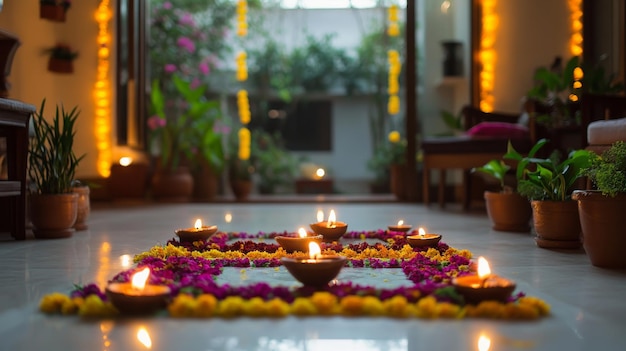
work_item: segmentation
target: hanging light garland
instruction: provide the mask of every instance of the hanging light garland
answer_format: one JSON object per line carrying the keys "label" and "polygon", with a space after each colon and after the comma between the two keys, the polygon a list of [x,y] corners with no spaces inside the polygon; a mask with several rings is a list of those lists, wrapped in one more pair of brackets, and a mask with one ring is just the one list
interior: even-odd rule
{"label": "hanging light garland", "polygon": [[[583,52],[583,46],[582,48],[583,38],[582,32],[583,28],[582,19],[583,13],[581,8],[582,4],[582,0],[569,0],[568,2],[570,13],[572,33],[570,39],[570,53],[574,56],[581,56]],[[582,88],[582,81],[584,74],[582,67],[575,67],[573,74],[574,81],[572,87],[574,91],[580,91]],[[575,92],[569,95],[569,100],[574,102],[578,101],[579,97]]]}
{"label": "hanging light garland", "polygon": [[97,171],[101,176],[106,177],[110,176],[111,159],[112,158],[110,137],[111,133],[111,94],[109,78],[110,64],[110,53],[111,35],[109,31],[108,25],[112,15],[109,0],[102,0],[99,4],[95,15],[95,19],[98,25],[98,33],[96,39],[98,48],[97,55],[97,75],[94,90],[95,108],[94,129],[96,141],[96,147],[98,151],[97,158]]}
{"label": "hanging light garland", "polygon": [[[388,79],[388,91],[389,97],[387,110],[390,115],[395,115],[399,113],[400,108],[399,87],[399,77],[401,70],[401,66],[400,55],[398,51],[393,49],[387,51],[388,57],[389,70]],[[387,35],[391,37],[399,36],[400,33],[398,21],[398,7],[396,4],[392,4],[388,9],[388,17],[389,25],[387,29]]]}
{"label": "hanging light garland", "polygon": [[495,73],[496,53],[494,47],[496,39],[496,31],[499,24],[499,18],[495,9],[498,0],[482,0],[482,28],[480,42],[479,60],[481,64],[481,69],[479,78],[480,86],[480,109],[484,112],[492,112],[494,109],[494,98],[493,93],[494,89]]}
{"label": "hanging light garland", "polygon": [[[250,123],[251,115],[248,96],[248,92],[244,89],[240,89],[237,94],[237,102],[239,118],[242,125],[238,133],[239,146],[238,153],[238,158],[243,161],[250,159],[251,137],[250,131],[246,126]],[[238,0],[236,12],[237,14],[237,35],[244,38],[248,32],[247,16],[248,8],[247,0]],[[245,51],[240,51],[236,57],[236,79],[240,82],[244,82],[248,79],[247,58]]]}

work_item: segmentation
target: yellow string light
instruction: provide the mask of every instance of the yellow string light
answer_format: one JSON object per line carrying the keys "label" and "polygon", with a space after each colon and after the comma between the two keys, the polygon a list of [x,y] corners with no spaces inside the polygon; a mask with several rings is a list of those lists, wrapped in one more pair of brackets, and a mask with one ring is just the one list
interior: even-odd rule
{"label": "yellow string light", "polygon": [[495,99],[493,95],[495,76],[495,65],[497,57],[494,47],[496,40],[496,33],[499,23],[499,18],[495,10],[497,0],[482,0],[482,28],[480,40],[480,51],[478,57],[481,66],[481,70],[479,74],[480,98],[479,106],[482,111],[486,112],[490,112],[494,110],[494,103]]}
{"label": "yellow string light", "polygon": [[98,25],[98,34],[96,38],[96,42],[98,46],[97,59],[97,75],[94,87],[95,111],[94,126],[95,124],[94,132],[96,140],[97,156],[97,170],[100,175],[107,178],[110,174],[112,151],[112,147],[110,138],[111,134],[111,100],[109,76],[111,35],[108,27],[112,14],[109,0],[102,0],[98,6],[95,15],[95,19]]}
{"label": "yellow string light", "polygon": [[[582,9],[582,0],[568,0],[568,6],[570,11],[571,27],[572,32],[570,38],[570,53],[574,56],[581,56],[583,52],[583,40],[582,29],[583,29],[582,18],[583,14]],[[577,90],[582,88],[582,79],[584,75],[583,71],[581,67],[576,67],[574,70],[574,81],[572,89]],[[574,102],[578,101],[578,96],[575,94],[570,94],[569,100]]]}
{"label": "yellow string light", "polygon": [[[237,103],[240,122],[242,123],[243,127],[239,129],[238,136],[239,143],[238,158],[243,161],[250,159],[251,138],[249,129],[245,127],[250,123],[251,117],[248,95],[246,89],[240,89],[237,94]],[[248,29],[247,19],[248,5],[246,0],[238,0],[236,9],[237,21],[237,35],[242,37],[247,35]],[[247,56],[244,50],[236,55],[236,77],[237,81],[243,82],[248,79]]]}

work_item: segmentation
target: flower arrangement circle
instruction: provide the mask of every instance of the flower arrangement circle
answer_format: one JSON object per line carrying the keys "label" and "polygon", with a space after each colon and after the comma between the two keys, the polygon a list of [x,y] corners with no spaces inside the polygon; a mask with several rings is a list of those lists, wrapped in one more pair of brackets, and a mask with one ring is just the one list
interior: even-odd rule
{"label": "flower arrangement circle", "polygon": [[[510,297],[507,302],[484,301],[476,305],[465,304],[450,283],[452,277],[468,274],[471,254],[468,250],[458,250],[443,244],[425,251],[415,250],[412,258],[402,259],[400,266],[413,285],[389,289],[346,282],[334,284],[321,288],[303,286],[295,288],[258,283],[239,286],[217,283],[216,279],[222,272],[224,266],[229,264],[229,260],[204,257],[205,252],[229,252],[236,247],[243,251],[243,255],[251,256],[264,252],[270,254],[287,254],[275,245],[261,242],[252,243],[249,239],[263,240],[286,233],[228,233],[220,232],[213,236],[205,247],[198,243],[177,245],[171,241],[165,246],[155,246],[147,252],[137,255],[135,259],[137,267],[119,273],[113,278],[112,282],[128,282],[136,268],[149,267],[153,273],[150,277],[150,283],[167,285],[172,291],[167,311],[172,318],[231,318],[241,316],[265,317],[306,316],[329,316],[333,315],[352,316],[382,316],[396,318],[481,318],[531,320],[546,316],[550,313],[550,306],[538,298],[525,296],[522,292]],[[44,313],[106,318],[119,314],[98,286],[89,284],[84,286],[78,286],[68,295],[57,293],[47,295],[42,298],[39,308]],[[383,247],[401,244],[401,235],[383,230],[346,233],[346,237],[356,239],[378,239],[386,243],[367,244],[363,243],[341,247],[331,243],[326,249],[340,249],[364,253],[380,244],[378,254]],[[374,259],[391,262],[385,259],[373,257],[362,261]],[[238,240],[229,245],[228,240]]]}

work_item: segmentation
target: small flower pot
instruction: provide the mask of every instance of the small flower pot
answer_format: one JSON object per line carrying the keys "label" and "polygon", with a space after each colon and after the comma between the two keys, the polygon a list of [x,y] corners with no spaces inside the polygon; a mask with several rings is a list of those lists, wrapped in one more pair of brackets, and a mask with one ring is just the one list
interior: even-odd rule
{"label": "small flower pot", "polygon": [[45,19],[52,21],[59,22],[65,22],[66,18],[66,11],[64,7],[60,5],[44,4],[40,4],[40,18]]}
{"label": "small flower pot", "polygon": [[73,68],[73,61],[71,60],[59,59],[51,57],[49,60],[48,65],[48,70],[52,72],[64,74],[68,74],[73,73],[74,69]]}

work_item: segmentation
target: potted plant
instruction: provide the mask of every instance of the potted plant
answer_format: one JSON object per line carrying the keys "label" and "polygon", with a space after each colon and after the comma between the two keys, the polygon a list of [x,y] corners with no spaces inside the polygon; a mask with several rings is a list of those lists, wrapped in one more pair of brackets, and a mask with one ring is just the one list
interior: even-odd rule
{"label": "potted plant", "polygon": [[558,154],[553,152],[548,158],[539,158],[534,156],[549,140],[541,139],[533,147],[527,156],[522,155],[514,149],[510,143],[504,158],[518,161],[516,176],[518,183],[517,189],[520,194],[530,199],[533,212],[533,224],[536,235],[535,241],[540,248],[565,248],[576,249],[581,247],[581,232],[576,201],[571,201],[571,191],[575,183],[582,175],[583,170],[590,165],[590,152],[585,150],[573,150],[565,160],[561,161]]}
{"label": "potted plant", "polygon": [[228,178],[231,189],[237,201],[246,201],[251,193],[253,184],[252,177],[255,171],[254,166],[251,160],[251,135],[249,130],[244,127],[240,127],[237,133],[231,133],[229,137],[229,143]]}
{"label": "potted plant", "polygon": [[514,186],[505,183],[506,177],[511,167],[502,160],[491,160],[483,166],[472,169],[472,172],[482,173],[498,181],[500,189],[498,192],[487,190],[484,193],[487,213],[492,223],[492,229],[497,231],[520,232],[528,232],[530,229],[530,221],[532,214],[531,208],[528,200],[523,196],[516,192]]}
{"label": "potted plant", "polygon": [[29,153],[29,176],[33,184],[30,193],[30,212],[36,238],[59,238],[71,236],[75,230],[73,227],[77,217],[77,207],[78,195],[72,191],[76,168],[85,155],[77,157],[73,150],[73,145],[75,133],[75,123],[79,113],[76,106],[68,112],[63,106],[56,108],[56,113],[49,123],[44,116],[45,100],[43,100],[39,112],[34,114],[33,123],[34,136],[32,138]]}
{"label": "potted plant", "polygon": [[254,147],[252,150],[252,157],[254,161],[255,168],[255,172],[258,176],[258,189],[260,194],[273,194],[277,187],[293,185],[298,169],[298,160],[285,149],[281,143],[280,135],[276,134],[273,135],[263,131],[256,131],[253,133]]}
{"label": "potted plant", "polygon": [[626,217],[623,212],[626,207],[626,142],[618,141],[600,155],[592,154],[590,166],[583,173],[588,176],[596,190],[575,190],[571,197],[578,202],[578,208],[583,236],[583,246],[591,262],[595,266],[609,268],[626,268],[626,261],[623,256],[622,249],[626,243],[626,237],[623,232],[626,227]]}
{"label": "potted plant", "polygon": [[71,7],[71,0],[40,0],[40,18],[47,19],[52,21],[61,22],[65,22],[66,18],[66,14],[67,10]]}
{"label": "potted plant", "polygon": [[78,57],[78,52],[73,50],[69,45],[60,43],[52,47],[45,50],[44,52],[49,55],[48,68],[49,71],[59,73],[73,73],[73,60]]}

